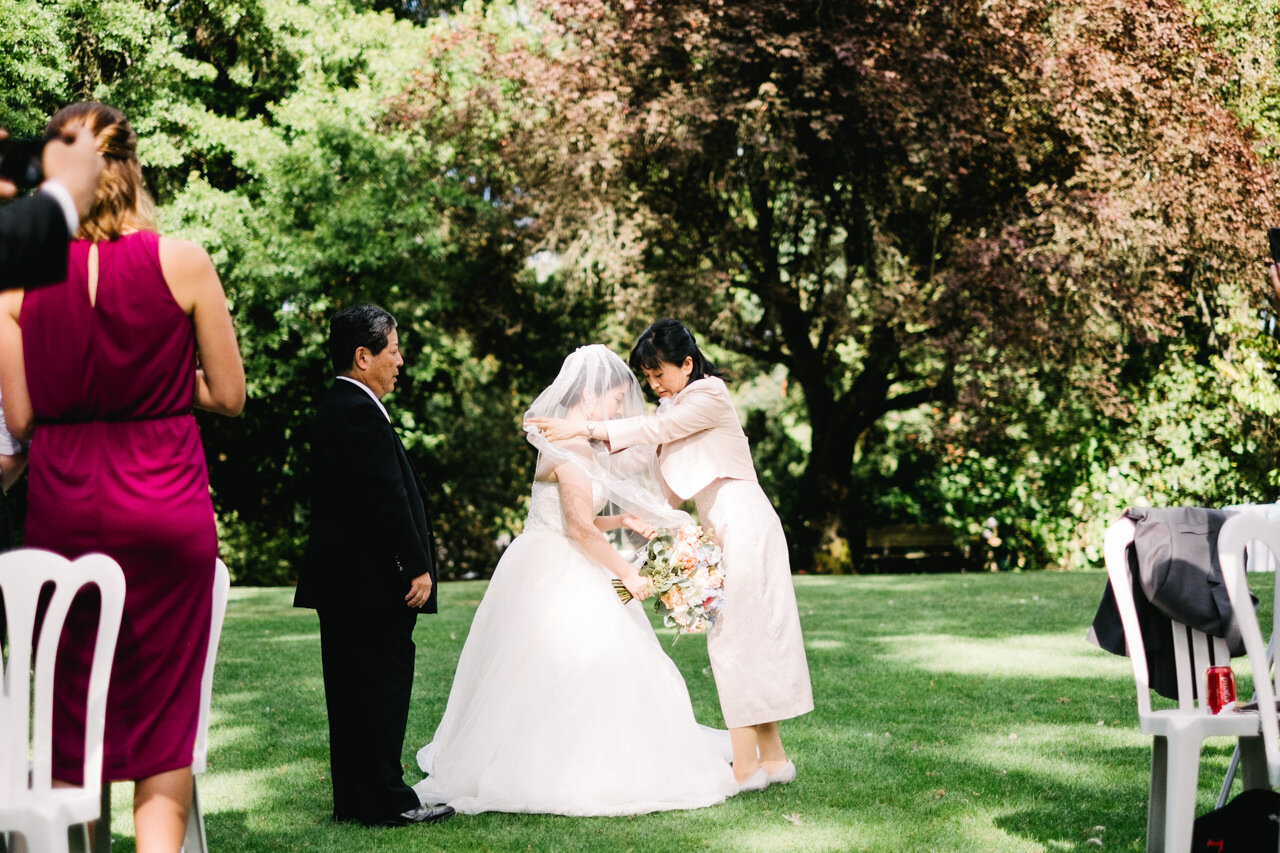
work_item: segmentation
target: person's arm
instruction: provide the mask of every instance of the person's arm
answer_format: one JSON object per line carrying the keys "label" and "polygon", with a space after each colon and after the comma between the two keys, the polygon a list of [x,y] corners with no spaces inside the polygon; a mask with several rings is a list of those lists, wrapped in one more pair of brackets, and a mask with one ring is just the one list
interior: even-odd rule
{"label": "person's arm", "polygon": [[66,277],[67,250],[70,237],[62,208],[53,196],[47,193],[39,192],[0,207],[0,288],[9,289],[45,285],[61,281]]}
{"label": "person's arm", "polygon": [[6,427],[15,438],[24,441],[30,440],[34,429],[34,417],[25,377],[25,366],[21,330],[18,321],[21,309],[23,294],[21,290],[10,290],[0,293],[0,391]]}
{"label": "person's arm", "polygon": [[731,405],[710,382],[700,380],[700,384],[692,386],[686,391],[678,402],[668,404],[666,411],[659,414],[592,422],[592,428],[588,428],[588,421],[547,418],[530,418],[525,423],[525,427],[537,427],[550,441],[561,441],[569,438],[582,437],[606,441],[613,452],[636,445],[660,445],[681,439],[721,424],[731,410]]}
{"label": "person's arm", "polygon": [[180,306],[191,317],[195,331],[199,367],[196,372],[196,407],[236,417],[243,411],[245,400],[245,376],[236,336],[220,280],[207,253],[198,245],[184,241],[161,238],[159,252],[163,275]]}
{"label": "person's arm", "polygon": [[[0,208],[0,288],[32,287],[61,281],[65,278],[68,241],[78,228],[80,220],[89,212],[105,161],[97,149],[93,132],[84,126],[74,136],[52,140],[44,146],[42,167],[47,180],[39,192]],[[9,181],[0,181],[0,198],[9,198],[17,194],[17,187]],[[0,127],[0,140],[9,135]]]}
{"label": "person's arm", "polygon": [[730,419],[736,420],[731,404],[710,381],[706,381],[689,388],[679,401],[668,404],[665,411],[659,414],[605,421],[596,426],[597,437],[607,441],[611,451],[618,451],[630,447],[668,444],[718,426]]}
{"label": "person's arm", "polygon": [[2,406],[0,406],[0,491],[8,492],[26,468],[28,462],[27,443],[15,437],[8,429],[2,415]]}
{"label": "person's arm", "polygon": [[640,517],[627,513],[627,514],[604,516],[596,516],[594,523],[599,530],[606,532],[616,530],[620,528],[627,528],[647,538],[652,538],[656,532],[655,528]]}
{"label": "person's arm", "polygon": [[26,468],[28,460],[28,455],[25,451],[14,454],[0,454],[0,489],[7,493]]}
{"label": "person's arm", "polygon": [[[18,188],[13,182],[6,180],[0,180],[0,198],[12,198],[17,194]],[[0,127],[0,140],[7,139],[10,134],[6,128]]]}
{"label": "person's arm", "polygon": [[594,523],[591,482],[587,474],[573,462],[564,462],[555,468],[554,475],[557,481],[568,535],[578,544],[587,555],[618,577],[629,592],[639,601],[651,594],[651,589],[639,575],[637,569],[627,562],[612,546],[604,534]]}

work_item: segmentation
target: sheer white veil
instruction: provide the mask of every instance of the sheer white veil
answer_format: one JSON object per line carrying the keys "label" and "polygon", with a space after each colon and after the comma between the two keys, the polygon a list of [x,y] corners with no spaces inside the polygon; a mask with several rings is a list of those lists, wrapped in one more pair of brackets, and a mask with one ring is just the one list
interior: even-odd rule
{"label": "sheer white veil", "polygon": [[[570,461],[586,472],[593,482],[603,487],[615,513],[629,513],[639,516],[656,528],[690,525],[692,519],[682,511],[671,508],[661,495],[654,447],[637,447],[611,454],[603,442],[580,439],[552,442],[536,428],[526,426],[526,438],[539,451],[536,478],[545,478],[552,469]],[[526,421],[531,417],[591,419],[597,422],[647,415],[640,384],[624,361],[604,345],[593,344],[578,348],[566,358],[554,382],[539,394],[524,415]]]}

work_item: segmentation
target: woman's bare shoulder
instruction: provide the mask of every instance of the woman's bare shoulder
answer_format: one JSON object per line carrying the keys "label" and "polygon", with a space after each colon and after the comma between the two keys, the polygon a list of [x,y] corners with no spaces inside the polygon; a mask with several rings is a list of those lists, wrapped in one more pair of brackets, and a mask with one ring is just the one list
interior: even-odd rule
{"label": "woman's bare shoulder", "polygon": [[171,268],[174,273],[182,274],[201,271],[211,266],[212,262],[206,250],[199,244],[185,240],[167,237],[161,237],[159,241],[159,252],[161,263],[167,273]]}

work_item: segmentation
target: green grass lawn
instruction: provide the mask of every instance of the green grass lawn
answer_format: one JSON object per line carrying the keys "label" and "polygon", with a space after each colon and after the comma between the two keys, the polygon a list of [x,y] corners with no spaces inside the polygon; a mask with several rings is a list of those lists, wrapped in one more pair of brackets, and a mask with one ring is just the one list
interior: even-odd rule
{"label": "green grass lawn", "polygon": [[[332,823],[317,619],[312,612],[291,609],[292,589],[233,588],[220,649],[210,732],[210,770],[199,779],[212,851],[634,850],[639,851],[978,851],[1099,850],[1143,849],[1150,739],[1139,734],[1129,661],[1105,653],[1083,640],[1106,580],[1102,572],[844,577],[801,576],[796,581],[816,699],[815,712],[782,725],[784,740],[800,771],[797,783],[739,796],[717,807],[620,819],[494,814],[456,817],[445,824],[374,830]],[[445,582],[440,590],[441,614],[417,621],[417,676],[405,750],[406,781],[418,781],[413,752],[429,739],[444,709],[453,672],[485,582]],[[685,637],[672,647],[670,631],[658,631],[686,678],[700,723],[722,726],[703,637]],[[1198,814],[1210,809],[1233,745],[1224,739],[1205,745]],[[133,851],[129,784],[113,788],[115,849]],[[1272,578],[1259,575],[1255,588],[1267,590]]]}

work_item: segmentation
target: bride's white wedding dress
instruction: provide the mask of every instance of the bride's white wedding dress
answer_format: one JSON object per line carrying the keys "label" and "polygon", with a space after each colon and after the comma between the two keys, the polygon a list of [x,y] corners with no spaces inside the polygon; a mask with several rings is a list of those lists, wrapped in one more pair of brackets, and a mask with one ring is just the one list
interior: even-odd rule
{"label": "bride's white wedding dress", "polygon": [[[540,481],[533,484],[531,508],[523,533],[512,542],[497,566],[465,642],[445,712],[433,740],[417,754],[427,777],[413,787],[424,803],[447,803],[463,814],[490,811],[593,815],[620,815],[702,807],[717,803],[738,791],[728,759],[713,732],[696,724],[685,682],[657,639],[638,602],[621,605],[611,584],[612,573],[586,556],[566,533],[558,485]],[[604,502],[602,489],[594,489],[597,512]]]}

